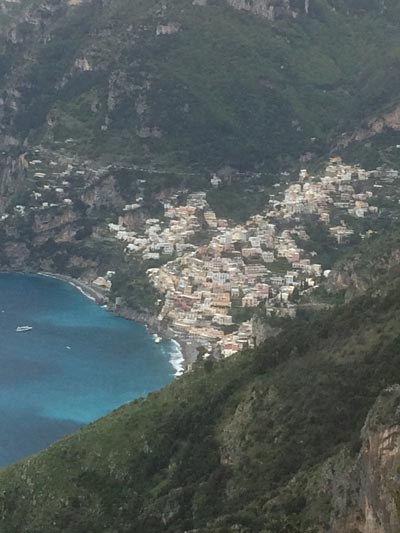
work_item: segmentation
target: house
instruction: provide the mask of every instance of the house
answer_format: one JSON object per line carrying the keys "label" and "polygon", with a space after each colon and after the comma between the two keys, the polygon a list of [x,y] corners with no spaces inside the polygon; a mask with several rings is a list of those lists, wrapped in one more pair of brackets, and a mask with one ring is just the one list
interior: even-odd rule
{"label": "house", "polygon": [[257,306],[259,302],[259,298],[257,294],[253,292],[246,294],[242,299],[242,307],[255,307]]}

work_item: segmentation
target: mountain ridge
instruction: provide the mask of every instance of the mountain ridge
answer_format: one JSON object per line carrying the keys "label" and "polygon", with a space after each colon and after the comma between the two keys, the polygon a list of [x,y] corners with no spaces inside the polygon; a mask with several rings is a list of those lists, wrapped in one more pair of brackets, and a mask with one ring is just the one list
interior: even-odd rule
{"label": "mountain ridge", "polygon": [[5,85],[0,115],[4,148],[20,145],[26,138],[59,147],[70,137],[76,140],[74,148],[87,156],[156,163],[165,167],[185,166],[216,169],[228,164],[243,170],[259,168],[267,171],[298,162],[299,157],[317,156],[333,147],[332,139],[345,132],[360,129],[362,121],[385,113],[384,108],[396,106],[397,39],[394,22],[398,9],[394,3],[354,1],[350,4],[320,0],[310,3],[305,16],[303,2],[257,2],[267,10],[274,6],[302,16],[267,20],[249,13],[253,2],[240,2],[233,8],[224,2],[195,5],[188,1],[127,5],[125,0],[114,4],[91,1],[70,5],[60,0],[49,2],[32,2],[25,6],[3,2],[3,12],[8,13],[7,23],[0,24],[1,46],[5,58],[0,72]]}
{"label": "mountain ridge", "polygon": [[[215,196],[217,204],[234,187],[238,204],[250,201],[245,189],[253,178],[264,184],[289,180],[290,171],[306,164],[316,165],[330,152],[343,151],[351,161],[367,161],[366,168],[400,164],[397,147],[400,143],[398,108],[400,4],[393,0],[230,0],[226,1],[30,0],[24,3],[0,0],[0,147],[4,151],[0,176],[0,211],[7,221],[0,232],[3,268],[33,268],[87,275],[94,279],[118,265],[116,297],[135,302],[140,310],[154,304],[144,266],[124,254],[125,245],[112,239],[108,227],[121,219],[133,232],[158,212],[161,200],[201,188],[216,171],[225,185]],[[263,345],[220,362],[199,359],[195,369],[165,389],[124,407],[42,452],[0,472],[0,530],[6,533],[223,532],[258,533],[396,533],[399,529],[400,489],[397,473],[400,463],[399,423],[398,418],[400,370],[399,355],[400,295],[398,234],[390,236],[385,226],[383,239],[366,240],[356,255],[336,266],[330,280],[334,289],[357,298],[316,315],[311,305],[298,319],[285,321]],[[396,222],[396,210],[387,208]]]}

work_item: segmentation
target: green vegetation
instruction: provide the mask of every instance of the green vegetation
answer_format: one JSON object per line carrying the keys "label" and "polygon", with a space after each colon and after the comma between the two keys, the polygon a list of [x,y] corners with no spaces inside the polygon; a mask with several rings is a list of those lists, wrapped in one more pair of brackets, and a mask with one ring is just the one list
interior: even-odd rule
{"label": "green vegetation", "polygon": [[254,309],[252,308],[247,308],[239,306],[235,307],[232,307],[232,316],[233,322],[239,324],[252,318],[254,314]]}
{"label": "green vegetation", "polygon": [[[337,297],[341,298],[346,291],[351,295],[365,290],[374,283],[383,283],[399,271],[398,262],[400,251],[400,234],[397,222],[388,223],[386,228],[366,239],[359,245],[337,260],[333,266],[332,279],[328,282],[330,294],[333,299]],[[325,286],[320,294],[325,292],[326,288]]]}
{"label": "green vegetation", "polygon": [[[115,171],[116,188],[125,202],[142,193],[139,181],[145,179],[144,206],[152,216],[158,216],[165,191],[204,189],[211,170],[235,169],[219,189],[209,191],[208,200],[218,215],[242,222],[266,204],[272,179],[283,168],[296,169],[301,155],[308,153],[318,161],[329,153],[342,132],[359,128],[367,119],[399,104],[400,4],[397,0],[312,0],[308,17],[302,12],[304,1],[289,2],[301,15],[272,22],[231,8],[226,2],[210,0],[206,6],[193,5],[192,1],[118,0],[111,2],[84,2],[76,6],[57,0],[45,5],[38,1],[0,3],[0,79],[3,89],[0,125],[5,133],[23,141],[125,167]],[[319,303],[340,304],[352,286],[365,290],[373,280],[380,284],[351,302],[319,313],[306,302],[297,320],[269,317],[269,326],[283,331],[262,346],[217,363],[209,359],[165,389],[129,404],[42,452],[0,472],[0,533],[181,533],[188,531],[220,533],[314,533],[326,529],[333,513],[332,494],[322,470],[329,459],[334,465],[340,456],[351,467],[360,446],[360,432],[367,415],[382,390],[400,380],[400,321],[399,230],[393,227],[385,237],[349,242],[348,249],[354,254],[336,265],[342,276],[338,293],[323,285],[315,295]],[[13,217],[15,236],[0,230],[0,252],[18,241],[18,259],[38,270],[43,266],[72,276],[116,269],[111,293],[139,313],[157,311],[157,295],[144,272],[153,265],[125,259],[122,244],[98,236],[92,226],[106,222],[112,211],[103,206],[88,214],[84,206],[66,228],[75,238],[69,242],[47,238],[43,243],[33,227],[47,224],[46,212]],[[400,164],[397,133],[385,131],[379,137],[343,148],[343,154],[368,166]],[[318,262],[329,267],[340,255],[326,229],[311,217],[303,249],[317,252]],[[160,36],[157,26],[176,22],[178,32]],[[290,266],[281,258],[268,267],[280,273]],[[9,209],[25,199],[25,191],[17,189]],[[387,407],[379,404],[374,425],[384,420]],[[247,311],[234,310],[234,320],[248,318]],[[391,211],[396,200],[388,198],[382,207]],[[260,176],[259,181],[246,180],[249,173]],[[194,238],[200,244],[205,237],[201,231]]]}
{"label": "green vegetation", "polygon": [[0,472],[1,529],[5,532],[113,532],[118,531],[181,532],[197,528],[202,531],[218,532],[236,529],[247,532],[300,533],[314,531],[330,522],[329,490],[325,487],[325,495],[315,492],[325,481],[317,476],[321,465],[344,449],[350,462],[359,448],[360,431],[368,412],[383,388],[397,382],[400,374],[400,281],[397,277],[382,294],[371,292],[347,305],[312,317],[306,322],[293,320],[282,333],[254,352],[247,352],[218,363],[197,366],[196,370],[159,392],[124,407],[37,455]]}
{"label": "green vegetation", "polygon": [[[9,133],[57,148],[68,138],[76,140],[70,147],[88,157],[161,168],[181,172],[190,168],[195,182],[204,170],[221,169],[227,164],[239,170],[275,171],[282,167],[297,165],[299,155],[309,152],[317,156],[325,155],[340,133],[358,128],[366,118],[390,109],[399,102],[398,87],[399,34],[398,30],[399,6],[394,2],[315,0],[310,3],[309,15],[304,15],[304,2],[292,0],[291,6],[300,12],[300,16],[271,22],[248,13],[235,11],[225,2],[210,1],[207,6],[194,6],[190,0],[171,0],[161,12],[156,1],[120,0],[110,3],[84,2],[74,7],[56,0],[50,13],[38,2],[6,3],[0,18],[0,50],[3,58],[0,68],[5,94],[19,94],[16,104],[6,99],[2,124]],[[356,155],[375,161],[398,161],[394,135],[384,133],[372,149],[365,143],[354,147]],[[222,199],[227,211],[233,206],[241,219],[260,201],[256,196],[245,198],[241,206],[236,190],[232,190]],[[157,35],[157,26],[173,22],[179,31],[170,35]],[[10,40],[10,25],[15,27],[16,40]],[[214,193],[216,204],[223,195]],[[346,153],[351,156],[352,145]]]}
{"label": "green vegetation", "polygon": [[400,146],[400,132],[389,130],[381,134],[362,142],[353,143],[348,147],[340,152],[343,157],[351,161],[356,161],[364,168],[371,170],[383,165],[393,168],[398,168],[400,165],[400,149],[396,147]]}
{"label": "green vegetation", "polygon": [[238,223],[243,223],[249,219],[253,215],[265,208],[269,197],[265,191],[259,191],[257,188],[244,190],[243,185],[236,183],[231,186],[227,185],[218,189],[209,190],[207,197],[210,207],[214,210],[218,217],[230,219]]}
{"label": "green vegetation", "polygon": [[[332,266],[333,263],[347,251],[352,250],[359,241],[359,237],[354,237],[346,242],[345,245],[339,246],[336,241],[331,235],[327,226],[320,222],[318,217],[311,216],[309,221],[306,222],[305,227],[306,232],[309,237],[308,240],[297,239],[298,245],[307,252],[316,252],[316,256],[315,261],[321,264],[323,268],[328,268]],[[351,222],[354,226],[354,221]]]}
{"label": "green vegetation", "polygon": [[274,261],[275,262],[268,263],[267,267],[270,271],[274,273],[281,274],[281,275],[287,272],[291,267],[291,265],[287,259],[283,257],[279,257],[279,258]]}
{"label": "green vegetation", "polygon": [[113,299],[120,297],[123,299],[124,305],[135,311],[147,313],[154,313],[157,309],[157,300],[160,296],[154,287],[150,282],[146,272],[147,269],[157,266],[150,262],[136,261],[131,258],[121,258],[116,273],[113,277],[112,282],[112,288],[111,295]]}
{"label": "green vegetation", "polygon": [[310,296],[307,295],[302,297],[301,302],[306,303],[310,300],[314,303],[318,303],[330,305],[339,305],[344,303],[345,299],[345,294],[343,289],[342,291],[338,290],[333,292],[327,290],[325,286],[321,286],[311,292]]}

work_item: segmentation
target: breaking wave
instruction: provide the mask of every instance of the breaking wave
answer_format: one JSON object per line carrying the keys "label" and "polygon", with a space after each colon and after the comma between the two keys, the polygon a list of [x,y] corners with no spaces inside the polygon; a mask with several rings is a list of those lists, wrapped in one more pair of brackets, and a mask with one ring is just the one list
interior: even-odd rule
{"label": "breaking wave", "polygon": [[175,376],[177,377],[182,375],[184,371],[184,366],[185,360],[183,356],[182,349],[179,343],[175,340],[171,340],[170,362],[175,370]]}

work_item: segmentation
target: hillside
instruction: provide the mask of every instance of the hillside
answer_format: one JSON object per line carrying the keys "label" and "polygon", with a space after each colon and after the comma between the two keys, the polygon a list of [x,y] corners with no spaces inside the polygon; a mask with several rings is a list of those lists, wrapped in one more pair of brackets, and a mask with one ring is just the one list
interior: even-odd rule
{"label": "hillside", "polygon": [[[221,361],[206,358],[167,388],[125,406],[36,455],[0,471],[0,533],[226,533],[398,533],[400,529],[400,287],[399,262],[400,126],[400,3],[395,0],[0,0],[0,270],[49,271],[77,278],[102,292],[112,307],[134,318],[168,322],[167,311],[180,312],[180,328],[195,346],[183,315],[208,325],[186,302],[210,291],[204,313],[215,336],[217,317],[225,340],[238,325],[247,327],[244,346],[253,343],[250,317],[258,305],[260,333],[282,331],[253,350],[248,349]],[[214,288],[225,296],[222,318],[211,305]],[[315,314],[315,310],[349,299],[346,304]],[[247,308],[242,299],[264,294]],[[231,281],[238,284],[231,306]],[[325,268],[333,271],[324,283]],[[298,319],[288,318],[297,307]]]}
{"label": "hillside", "polygon": [[388,226],[385,231],[381,232],[364,242],[350,253],[346,254],[335,263],[328,279],[324,285],[328,292],[335,294],[340,293],[348,299],[367,290],[374,283],[382,283],[382,280],[392,277],[398,270],[400,247],[400,237],[397,225]]}
{"label": "hillside", "polygon": [[392,533],[399,530],[398,497],[400,488],[395,473],[400,464],[398,405],[400,401],[399,386],[383,391],[399,382],[400,280],[395,278],[384,293],[371,291],[344,307],[324,313],[308,322],[292,322],[284,332],[254,352],[246,352],[219,363],[206,362],[165,389],[124,407],[37,455],[0,472],[1,531],[10,532],[158,532],[209,531],[274,532],[353,532],[381,531]]}
{"label": "hillside", "polygon": [[396,146],[400,122],[398,118],[399,7],[397,1],[369,0],[296,0],[218,1],[209,0],[139,1],[118,0],[114,2],[50,0],[22,2],[0,2],[0,83],[3,91],[0,106],[1,147],[17,154],[23,141],[27,147],[39,143],[54,150],[66,150],[94,159],[134,163],[141,166],[168,169],[216,170],[229,165],[242,171],[272,171],[298,163],[299,158],[324,155],[340,142],[364,141],[372,134],[393,133],[374,154],[372,164],[379,162],[387,147]]}

